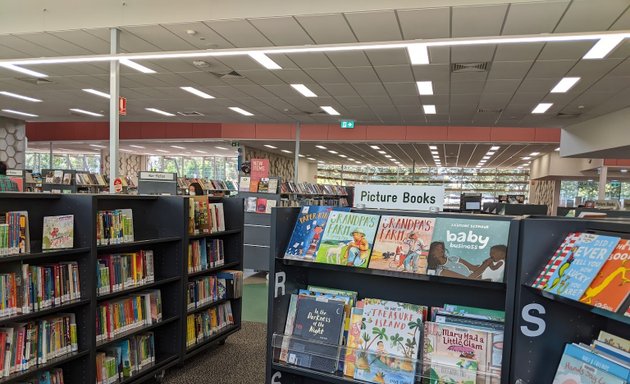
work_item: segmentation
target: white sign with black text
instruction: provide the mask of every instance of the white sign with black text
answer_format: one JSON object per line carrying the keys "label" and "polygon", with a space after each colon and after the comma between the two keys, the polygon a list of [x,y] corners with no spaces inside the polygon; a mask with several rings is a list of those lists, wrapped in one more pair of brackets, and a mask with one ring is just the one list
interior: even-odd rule
{"label": "white sign with black text", "polygon": [[428,211],[437,209],[442,210],[444,203],[445,188],[442,186],[423,186],[401,185],[380,185],[366,184],[364,185],[355,185],[354,192],[354,207],[359,208],[395,209],[404,210],[424,210]]}

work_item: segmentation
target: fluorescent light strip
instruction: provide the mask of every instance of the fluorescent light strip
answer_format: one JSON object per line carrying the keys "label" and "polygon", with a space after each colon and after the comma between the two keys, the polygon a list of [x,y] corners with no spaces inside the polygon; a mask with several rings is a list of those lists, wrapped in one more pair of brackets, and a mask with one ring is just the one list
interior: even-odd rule
{"label": "fluorescent light strip", "polygon": [[227,148],[219,146],[215,146],[216,149],[225,150],[227,150]]}
{"label": "fluorescent light strip", "polygon": [[242,115],[247,116],[253,116],[255,115],[241,108],[237,107],[229,107],[229,109]]}
{"label": "fluorescent light strip", "polygon": [[49,76],[43,73],[23,68],[13,64],[1,64],[0,62],[0,67],[1,67],[18,72],[26,74],[30,76],[36,77],[39,78],[45,78]]}
{"label": "fluorescent light strip", "polygon": [[122,58],[124,59],[120,59],[120,64],[136,70],[143,73],[148,74],[152,74],[156,73],[156,71],[137,63],[132,61],[128,59]]}
{"label": "fluorescent light strip", "polygon": [[277,149],[277,147],[272,145],[268,145],[266,144],[263,146],[271,149]]}
{"label": "fluorescent light strip", "polygon": [[386,154],[386,151],[379,150],[378,153],[381,154]]}
{"label": "fluorescent light strip", "polygon": [[529,156],[524,156],[526,157],[521,157],[522,160],[529,160],[532,158]]}
{"label": "fluorescent light strip", "polygon": [[158,149],[154,150],[157,152],[165,153],[169,153],[169,151]]}
{"label": "fluorescent light strip", "polygon": [[429,58],[428,47],[424,44],[413,44],[408,46],[407,50],[409,55],[410,60],[412,65],[422,65],[430,63]]}
{"label": "fluorescent light strip", "polygon": [[347,155],[341,154],[338,156],[342,158],[347,158]]}
{"label": "fluorescent light strip", "polygon": [[552,103],[539,103],[532,111],[531,113],[534,114],[543,114],[554,104]]}
{"label": "fluorescent light strip", "polygon": [[103,117],[104,115],[102,114],[89,111],[77,108],[70,108],[69,110],[74,112],[90,116],[97,117]]}
{"label": "fluorescent light strip", "polygon": [[261,52],[253,52],[248,55],[266,68],[272,70],[282,69],[282,67],[275,62],[266,55],[265,53]]}
{"label": "fluorescent light strip", "polygon": [[433,145],[429,145],[429,149],[432,150],[437,150],[437,146]]}
{"label": "fluorescent light strip", "polygon": [[565,93],[573,87],[580,79],[580,77],[565,77],[559,81],[550,92],[553,93]]}
{"label": "fluorescent light strip", "polygon": [[306,156],[302,154],[298,154],[298,157],[303,158],[307,157]]}
{"label": "fluorescent light strip", "polygon": [[376,145],[372,145],[370,146],[372,149],[379,150],[380,148],[380,147]]}
{"label": "fluorescent light strip", "polygon": [[423,105],[423,109],[425,114],[436,114],[436,106],[434,105]]}
{"label": "fluorescent light strip", "polygon": [[180,87],[180,89],[195,95],[204,99],[214,99],[214,96],[212,96],[208,94],[193,87],[186,86],[184,87]]}
{"label": "fluorescent light strip", "polygon": [[187,148],[181,146],[172,145],[169,147],[182,150],[184,150]]}
{"label": "fluorescent light strip", "polygon": [[0,94],[10,97],[24,100],[34,102],[42,102],[42,100],[29,97],[6,91],[0,91]]}
{"label": "fluorescent light strip", "polygon": [[290,84],[293,88],[304,96],[311,98],[316,97],[318,96],[307,87],[303,84]]}
{"label": "fluorescent light strip", "polygon": [[308,160],[313,161],[317,161],[315,160],[317,159],[310,157],[308,158],[306,159]]}
{"label": "fluorescent light strip", "polygon": [[332,107],[330,106],[321,106],[320,108],[330,115],[335,115],[333,116],[339,115],[341,114]]}
{"label": "fluorescent light strip", "polygon": [[316,148],[322,149],[326,150],[324,149],[327,149],[327,147],[320,145],[316,145]]}
{"label": "fluorescent light strip", "polygon": [[289,150],[282,149],[281,152],[290,154],[291,153],[293,152]]}
{"label": "fluorescent light strip", "polygon": [[90,144],[89,146],[102,149],[107,148],[107,146],[95,144]]}
{"label": "fluorescent light strip", "polygon": [[93,89],[81,89],[85,92],[89,93],[102,97],[109,99],[112,97],[107,93]]}
{"label": "fluorescent light strip", "polygon": [[138,145],[130,145],[128,146],[134,148],[139,149],[145,149],[146,147]]}
{"label": "fluorescent light strip", "polygon": [[432,95],[434,94],[433,90],[432,81],[417,81],[417,85],[418,91],[420,95]]}
{"label": "fluorescent light strip", "polygon": [[125,152],[129,153],[134,152],[134,151],[126,149],[120,148],[119,147],[119,151],[124,152]]}
{"label": "fluorescent light strip", "polygon": [[624,37],[620,36],[609,36],[603,37],[583,56],[583,59],[601,59],[605,57],[613,50],[623,41]]}
{"label": "fluorescent light strip", "polygon": [[338,152],[333,150],[329,150],[328,152],[332,154],[338,154]]}
{"label": "fluorescent light strip", "polygon": [[195,150],[194,152],[202,154],[207,154],[207,152],[205,151],[199,150]]}
{"label": "fluorescent light strip", "polygon": [[497,151],[502,148],[497,145],[493,146],[495,147],[490,147],[490,150],[493,151]]}
{"label": "fluorescent light strip", "polygon": [[155,108],[145,108],[145,110],[166,116],[173,117],[171,116],[175,116],[176,115],[171,113]]}
{"label": "fluorescent light strip", "polygon": [[540,152],[534,152],[530,153],[530,156],[534,157],[540,155]]}

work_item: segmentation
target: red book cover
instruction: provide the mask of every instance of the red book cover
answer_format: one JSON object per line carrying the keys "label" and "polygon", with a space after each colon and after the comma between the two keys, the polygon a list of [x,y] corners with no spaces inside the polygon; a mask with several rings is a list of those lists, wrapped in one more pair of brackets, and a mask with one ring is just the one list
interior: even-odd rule
{"label": "red book cover", "polygon": [[603,266],[581,298],[580,301],[587,304],[614,312],[618,311],[630,292],[630,240],[622,239]]}

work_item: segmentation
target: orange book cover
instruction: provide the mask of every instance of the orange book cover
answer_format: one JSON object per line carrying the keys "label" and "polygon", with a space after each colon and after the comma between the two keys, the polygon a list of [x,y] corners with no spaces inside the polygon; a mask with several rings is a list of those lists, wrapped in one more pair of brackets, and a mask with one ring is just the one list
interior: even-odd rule
{"label": "orange book cover", "polygon": [[630,240],[622,239],[610,256],[602,268],[583,295],[580,301],[587,304],[605,309],[610,311],[617,312],[630,292]]}

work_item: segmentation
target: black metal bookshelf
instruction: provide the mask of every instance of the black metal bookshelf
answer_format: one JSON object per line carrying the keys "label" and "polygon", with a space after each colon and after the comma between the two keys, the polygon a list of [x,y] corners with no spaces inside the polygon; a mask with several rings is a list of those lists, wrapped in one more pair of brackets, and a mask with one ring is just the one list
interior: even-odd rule
{"label": "black metal bookshelf", "polygon": [[315,285],[357,291],[360,298],[370,297],[430,306],[441,306],[447,303],[471,306],[505,311],[506,315],[503,354],[502,358],[503,364],[501,382],[508,383],[512,346],[513,300],[515,289],[516,260],[518,251],[519,219],[507,216],[487,216],[456,214],[439,214],[423,212],[352,210],[358,212],[385,215],[389,214],[414,216],[493,220],[510,222],[505,283],[498,283],[450,278],[437,276],[425,276],[398,272],[313,263],[282,259],[299,212],[299,208],[278,208],[273,210],[271,224],[271,239],[270,288],[268,302],[267,355],[266,366],[266,382],[287,383],[335,383],[360,382],[351,378],[318,372],[280,363],[274,360],[273,334],[283,334],[291,294],[309,285]]}

